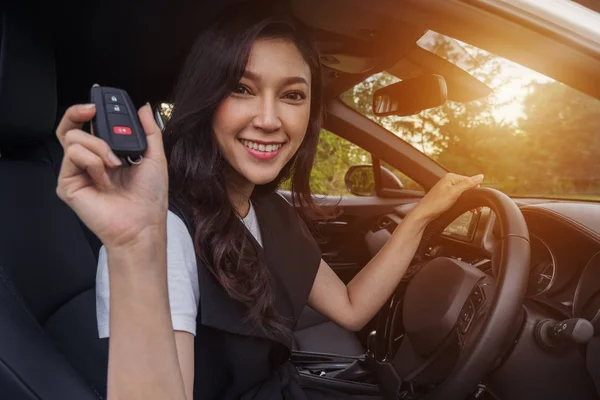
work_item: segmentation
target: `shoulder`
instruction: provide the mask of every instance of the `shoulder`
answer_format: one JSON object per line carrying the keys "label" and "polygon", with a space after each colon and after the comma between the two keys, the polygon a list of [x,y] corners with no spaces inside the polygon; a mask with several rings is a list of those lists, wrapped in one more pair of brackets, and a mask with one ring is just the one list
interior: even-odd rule
{"label": "shoulder", "polygon": [[273,192],[262,196],[257,200],[259,204],[265,208],[269,209],[270,212],[278,214],[281,216],[296,217],[297,214],[292,204],[282,193],[278,192]]}

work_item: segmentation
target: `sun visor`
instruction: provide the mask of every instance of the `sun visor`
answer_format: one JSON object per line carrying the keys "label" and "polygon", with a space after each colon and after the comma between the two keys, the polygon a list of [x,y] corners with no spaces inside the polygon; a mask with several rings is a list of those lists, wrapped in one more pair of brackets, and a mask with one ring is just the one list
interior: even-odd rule
{"label": "sun visor", "polygon": [[486,97],[492,93],[493,89],[486,85],[464,70],[441,57],[417,46],[407,54],[407,55],[392,67],[388,69],[388,72],[401,79],[406,79],[415,77],[424,74],[435,74],[443,76],[446,81],[448,92],[448,100],[464,103]]}

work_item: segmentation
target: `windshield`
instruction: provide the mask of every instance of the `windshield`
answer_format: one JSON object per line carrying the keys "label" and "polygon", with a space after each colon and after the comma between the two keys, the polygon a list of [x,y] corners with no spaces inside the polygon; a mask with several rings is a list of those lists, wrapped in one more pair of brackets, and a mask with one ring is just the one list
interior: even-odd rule
{"label": "windshield", "polygon": [[341,95],[342,101],[411,144],[455,173],[468,175],[485,173],[485,186],[496,188],[514,196],[566,198],[589,200],[600,200],[600,101],[515,63],[434,32],[429,32],[417,44],[423,48],[453,63],[492,88],[494,92],[486,98],[466,103],[448,102],[440,107],[423,111],[417,115],[406,117],[377,117],[372,114],[372,95],[375,90],[399,80],[394,76],[386,72],[373,75]]}

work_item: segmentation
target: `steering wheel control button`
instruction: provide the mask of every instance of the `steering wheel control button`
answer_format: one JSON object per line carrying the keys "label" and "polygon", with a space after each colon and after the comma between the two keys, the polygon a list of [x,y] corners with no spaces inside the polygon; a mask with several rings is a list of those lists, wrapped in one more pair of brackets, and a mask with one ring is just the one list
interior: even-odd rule
{"label": "steering wheel control button", "polygon": [[109,93],[105,95],[105,101],[107,105],[114,104],[119,104],[123,105],[124,103],[123,99],[121,96],[121,95],[114,93]]}
{"label": "steering wheel control button", "polygon": [[130,127],[124,126],[114,126],[113,128],[113,132],[118,135],[131,135],[132,133],[132,131]]}
{"label": "steering wheel control button", "polygon": [[470,299],[469,299],[463,308],[460,313],[458,325],[461,333],[466,333],[475,314],[475,307]]}
{"label": "steering wheel control button", "polygon": [[464,334],[467,332],[469,324],[468,321],[464,321],[462,318],[459,320],[458,327],[459,329],[462,334]]}
{"label": "steering wheel control button", "polygon": [[482,287],[477,287],[474,292],[472,296],[472,299],[474,303],[476,308],[479,309],[483,306],[485,298],[484,294],[481,288]]}

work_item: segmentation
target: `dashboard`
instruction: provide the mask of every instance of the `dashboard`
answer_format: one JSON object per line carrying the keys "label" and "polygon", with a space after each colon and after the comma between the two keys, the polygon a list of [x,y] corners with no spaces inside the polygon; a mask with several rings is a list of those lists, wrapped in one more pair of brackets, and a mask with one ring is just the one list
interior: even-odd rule
{"label": "dashboard", "polygon": [[[487,206],[482,208],[471,210],[458,217],[443,230],[442,235],[447,238],[467,244],[479,245],[483,248],[487,248],[491,251],[499,237],[499,233],[495,227],[495,217],[492,212]],[[527,294],[530,296],[535,296],[543,294],[549,291],[553,284],[556,273],[556,259],[547,243],[536,234],[530,233],[531,252],[530,271],[530,276]],[[474,243],[476,237],[484,238],[482,242],[478,243]],[[490,238],[491,243],[486,243],[485,238]]]}
{"label": "dashboard", "polygon": [[[540,299],[549,299],[561,310],[565,312],[570,309],[583,271],[592,257],[600,251],[600,204],[569,202],[550,202],[527,200],[516,200],[529,227],[531,250],[530,275],[526,297]],[[499,273],[492,268],[491,255],[496,244],[501,237],[500,227],[494,213],[488,207],[481,207],[467,212],[458,217],[445,228],[439,238],[429,250],[428,256],[432,258],[442,256],[457,258],[493,275]],[[382,217],[371,231],[371,237],[366,238],[374,255],[412,207],[405,205],[398,207],[395,212]]]}
{"label": "dashboard", "polygon": [[[595,203],[516,199],[516,203],[524,216],[529,232],[531,250],[528,287],[523,305],[524,315],[518,335],[498,368],[485,379],[486,386],[502,399],[554,398],[556,388],[547,382],[555,382],[562,390],[560,398],[596,398],[596,394],[600,395],[600,338],[598,334],[600,330],[600,204]],[[402,297],[411,279],[428,260],[437,257],[449,257],[461,260],[493,277],[499,277],[499,271],[495,271],[491,256],[502,235],[499,222],[490,208],[482,207],[465,212],[449,224],[430,244],[424,261],[410,265],[395,295]],[[561,347],[559,351],[540,346],[538,330],[540,321],[563,321],[572,318],[586,319],[594,328],[597,336],[585,345]],[[407,204],[396,207],[393,212],[381,217],[364,237],[371,252],[377,252],[415,205]],[[404,332],[401,323],[394,326],[394,342],[400,341]],[[402,313],[401,302],[395,302],[397,308],[389,308],[395,313]],[[399,321],[401,317],[394,316],[391,321]],[[570,397],[563,394],[576,393]]]}
{"label": "dashboard", "polygon": [[486,207],[481,208],[468,211],[458,217],[443,230],[442,235],[464,242],[470,242],[474,239],[475,233],[484,214],[488,214],[492,211]]}

